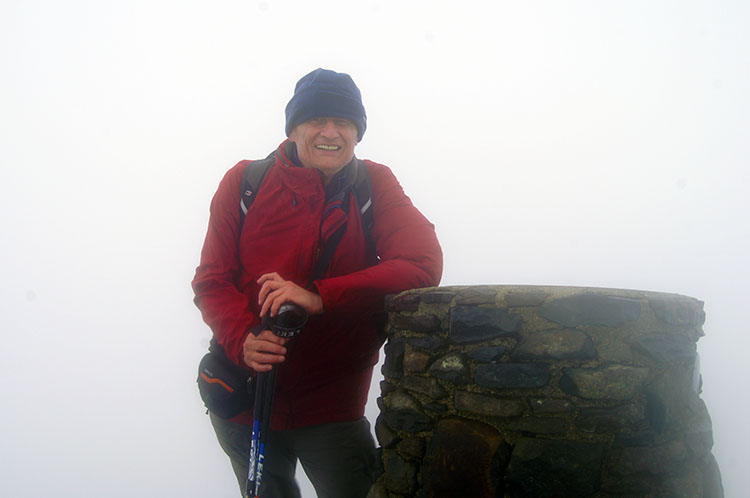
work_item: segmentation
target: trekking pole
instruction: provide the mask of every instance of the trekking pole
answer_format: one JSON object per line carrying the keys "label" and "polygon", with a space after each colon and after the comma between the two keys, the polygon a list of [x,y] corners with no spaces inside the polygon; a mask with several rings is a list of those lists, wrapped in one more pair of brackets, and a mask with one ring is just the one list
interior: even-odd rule
{"label": "trekking pole", "polygon": [[[253,424],[249,463],[248,479],[245,492],[247,498],[260,498],[261,485],[266,442],[267,442],[271,416],[277,369],[274,365],[269,373],[259,372],[257,376],[257,386],[255,394]],[[308,316],[305,310],[295,304],[288,302],[281,305],[276,316],[264,318],[263,323],[265,328],[272,331],[276,336],[288,339],[297,335],[302,329],[306,323]]]}
{"label": "trekking pole", "polygon": [[267,375],[265,379],[266,385],[264,395],[262,416],[260,428],[260,434],[258,442],[258,455],[256,464],[257,468],[255,474],[255,493],[254,498],[259,498],[262,479],[266,444],[268,437],[271,414],[272,410],[273,398],[277,369],[275,366]]}
{"label": "trekking pole", "polygon": [[249,460],[249,465],[248,478],[245,489],[245,494],[246,498],[251,498],[255,495],[259,452],[259,445],[261,424],[265,394],[266,380],[266,374],[263,372],[259,372],[256,377],[256,389],[254,403],[252,433]]}

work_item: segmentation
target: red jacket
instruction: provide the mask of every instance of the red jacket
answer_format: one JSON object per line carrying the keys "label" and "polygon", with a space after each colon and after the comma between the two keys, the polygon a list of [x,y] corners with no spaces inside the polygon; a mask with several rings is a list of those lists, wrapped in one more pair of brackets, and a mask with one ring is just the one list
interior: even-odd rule
{"label": "red jacket", "polygon": [[[374,225],[371,232],[380,262],[369,255],[354,195],[349,196],[348,220],[340,209],[336,214],[347,227],[326,272],[314,285],[323,302],[324,314],[310,317],[304,330],[287,344],[287,358],[278,371],[271,428],[280,430],[322,423],[359,419],[363,415],[372,373],[381,343],[371,314],[383,308],[384,296],[408,289],[438,285],[442,271],[442,253],[432,225],[411,203],[388,167],[365,160],[372,183]],[[240,216],[239,203],[242,174],[248,161],[241,161],[225,174],[211,203],[209,225],[198,268],[192,284],[203,318],[231,359],[247,368],[242,359],[242,346],[250,328],[259,324],[257,297],[260,286],[255,282],[261,274],[273,272],[304,287],[310,278],[318,249],[322,245],[321,228],[326,202],[322,179],[318,170],[294,166],[286,154],[285,142],[277,149],[275,162],[268,171],[246,216],[238,244]],[[234,420],[250,423],[247,412]],[[322,232],[330,235],[330,218]]]}

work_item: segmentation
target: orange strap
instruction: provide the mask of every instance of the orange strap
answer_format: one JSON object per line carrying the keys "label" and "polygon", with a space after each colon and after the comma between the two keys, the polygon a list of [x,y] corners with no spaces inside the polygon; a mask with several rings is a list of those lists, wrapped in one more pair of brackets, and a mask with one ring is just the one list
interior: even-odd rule
{"label": "orange strap", "polygon": [[208,377],[207,375],[202,372],[201,371],[200,375],[206,382],[211,383],[216,383],[220,385],[230,392],[234,392],[234,389],[221,380],[217,378]]}

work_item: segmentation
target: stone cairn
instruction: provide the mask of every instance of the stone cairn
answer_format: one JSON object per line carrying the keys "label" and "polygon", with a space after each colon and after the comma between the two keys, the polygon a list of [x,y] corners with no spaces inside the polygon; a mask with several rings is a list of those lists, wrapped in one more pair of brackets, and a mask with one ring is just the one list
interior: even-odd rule
{"label": "stone cairn", "polygon": [[704,320],[703,303],[693,298],[671,294],[611,289],[521,286],[482,286],[420,289],[388,297],[388,337],[376,432],[382,451],[383,473],[370,492],[369,498],[600,497],[723,497],[720,473],[711,451],[713,440],[709,413],[699,396],[701,382],[696,347]]}

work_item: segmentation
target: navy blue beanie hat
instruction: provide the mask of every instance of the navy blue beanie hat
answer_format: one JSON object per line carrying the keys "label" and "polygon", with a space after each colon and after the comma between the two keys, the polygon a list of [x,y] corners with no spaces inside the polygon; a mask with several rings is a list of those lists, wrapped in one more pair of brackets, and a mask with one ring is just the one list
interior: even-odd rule
{"label": "navy blue beanie hat", "polygon": [[286,107],[286,133],[288,137],[295,126],[316,117],[338,117],[350,119],[358,129],[358,139],[361,140],[366,129],[366,115],[359,89],[348,74],[318,68],[300,79],[296,85],[294,94]]}

